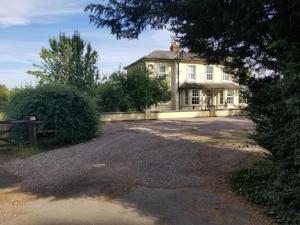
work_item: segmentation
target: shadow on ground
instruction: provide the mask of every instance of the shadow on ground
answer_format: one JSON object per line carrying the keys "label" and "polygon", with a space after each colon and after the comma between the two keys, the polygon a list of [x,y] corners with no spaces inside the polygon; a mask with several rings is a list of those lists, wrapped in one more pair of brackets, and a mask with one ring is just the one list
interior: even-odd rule
{"label": "shadow on ground", "polygon": [[[264,156],[265,152],[247,138],[247,133],[252,126],[251,122],[242,117],[231,117],[229,118],[216,118],[164,121],[122,122],[109,123],[105,125],[102,136],[88,143],[37,155],[29,159],[15,161],[4,166],[10,171],[17,171],[17,175],[25,178],[19,185],[19,193],[26,193],[34,197],[35,201],[28,206],[26,216],[34,213],[44,215],[32,220],[30,225],[79,224],[179,224],[205,224],[209,225],[232,224],[272,224],[272,222],[263,216],[259,210],[247,204],[232,193],[226,182],[226,178],[233,170],[250,165],[255,160]],[[91,218],[82,222],[81,218]],[[60,215],[58,209],[65,213]],[[17,192],[13,190],[12,194]]]}

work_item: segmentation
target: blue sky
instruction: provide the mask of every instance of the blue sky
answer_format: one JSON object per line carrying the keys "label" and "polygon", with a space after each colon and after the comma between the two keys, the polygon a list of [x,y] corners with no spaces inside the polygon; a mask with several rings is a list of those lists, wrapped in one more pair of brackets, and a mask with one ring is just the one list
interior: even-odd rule
{"label": "blue sky", "polygon": [[171,33],[165,30],[157,31],[144,31],[138,40],[118,40],[110,34],[109,29],[96,29],[93,25],[89,23],[88,14],[83,11],[85,7],[88,3],[92,3],[101,2],[97,0],[4,0],[0,0],[0,39],[0,83],[10,87],[23,86],[29,84],[35,85],[36,81],[35,77],[25,73],[32,68],[32,63],[39,63],[39,52],[42,47],[48,47],[48,37],[56,36],[61,32],[68,34],[72,34],[74,30],[78,30],[86,41],[91,42],[93,47],[99,52],[99,61],[98,65],[101,72],[105,74],[112,72],[118,69],[121,65],[122,67],[147,54],[154,50],[168,50],[171,40]]}

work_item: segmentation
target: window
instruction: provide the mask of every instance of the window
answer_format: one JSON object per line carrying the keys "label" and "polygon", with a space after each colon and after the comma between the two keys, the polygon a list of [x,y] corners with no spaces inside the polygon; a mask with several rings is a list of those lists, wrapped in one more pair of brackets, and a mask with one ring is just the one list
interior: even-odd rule
{"label": "window", "polygon": [[184,95],[185,99],[185,104],[188,105],[189,103],[189,91],[187,90],[185,90],[185,97]]}
{"label": "window", "polygon": [[199,104],[199,91],[197,90],[192,90],[192,104],[194,105],[195,104]]}
{"label": "window", "polygon": [[224,68],[222,69],[223,75],[223,80],[229,80],[229,74],[225,72]]}
{"label": "window", "polygon": [[224,95],[222,90],[220,93],[220,104],[224,104]]}
{"label": "window", "polygon": [[188,79],[193,80],[197,79],[196,78],[196,75],[195,70],[196,70],[195,66],[188,66]]}
{"label": "window", "polygon": [[160,66],[159,69],[158,74],[159,78],[165,79],[167,75],[166,72],[166,67],[164,66]]}
{"label": "window", "polygon": [[213,66],[209,66],[209,64],[206,68],[206,74],[207,80],[213,80]]}
{"label": "window", "polygon": [[228,90],[227,97],[227,103],[229,104],[233,104],[234,102],[234,94],[233,90]]}

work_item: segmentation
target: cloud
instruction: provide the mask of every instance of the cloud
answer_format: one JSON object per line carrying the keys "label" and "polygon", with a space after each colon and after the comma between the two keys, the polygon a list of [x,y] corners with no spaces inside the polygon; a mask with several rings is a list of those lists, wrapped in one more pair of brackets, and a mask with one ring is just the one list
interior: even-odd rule
{"label": "cloud", "polygon": [[76,0],[78,1],[70,0],[0,0],[0,6],[1,4],[0,13],[0,27],[7,27],[17,25],[27,25],[31,23],[35,19],[45,18],[50,17],[67,15],[83,13],[84,7],[89,3],[84,0]]}
{"label": "cloud", "polygon": [[7,87],[12,88],[17,87],[32,86],[36,85],[37,81],[37,80],[34,76],[27,74],[26,75],[25,69],[10,69],[6,70],[0,69],[0,84],[5,84]]}

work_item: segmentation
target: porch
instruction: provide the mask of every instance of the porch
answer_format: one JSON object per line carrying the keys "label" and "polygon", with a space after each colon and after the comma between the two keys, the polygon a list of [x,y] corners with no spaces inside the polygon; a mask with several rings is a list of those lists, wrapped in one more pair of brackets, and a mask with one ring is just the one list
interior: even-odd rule
{"label": "porch", "polygon": [[179,93],[180,98],[179,105],[179,110],[209,110],[212,106],[216,109],[232,109],[239,108],[239,86],[231,81],[227,83],[214,83],[196,84],[186,83],[180,86]]}

